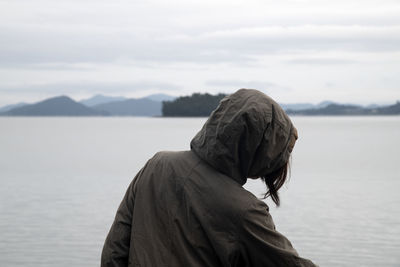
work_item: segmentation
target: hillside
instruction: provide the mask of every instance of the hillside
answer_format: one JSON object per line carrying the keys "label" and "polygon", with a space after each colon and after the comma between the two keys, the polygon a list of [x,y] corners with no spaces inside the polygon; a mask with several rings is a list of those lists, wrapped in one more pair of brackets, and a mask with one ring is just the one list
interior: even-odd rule
{"label": "hillside", "polygon": [[144,98],[155,101],[159,102],[166,101],[172,101],[177,98],[174,96],[172,96],[164,94],[153,94],[145,97]]}
{"label": "hillside", "polygon": [[77,102],[66,96],[60,96],[58,97],[50,98],[40,102],[33,104],[29,104],[19,107],[14,108],[2,114],[10,117],[11,116],[96,116],[107,115],[107,113],[97,111]]}
{"label": "hillside", "polygon": [[400,102],[395,103],[397,104],[381,107],[364,107],[355,105],[351,105],[331,104],[325,107],[321,108],[317,108],[298,110],[287,110],[286,112],[291,115],[311,115],[309,116],[319,115],[323,116],[325,115],[342,116],[347,115],[345,116],[369,115],[400,115]]}
{"label": "hillside", "polygon": [[93,107],[93,106],[110,102],[127,100],[126,99],[125,97],[113,96],[106,96],[99,94],[96,95],[91,97],[90,98],[79,101],[79,103],[83,104],[89,107]]}
{"label": "hillside", "polygon": [[[125,99],[122,97],[113,97],[97,95],[89,99],[84,100],[79,103],[66,96],[60,96],[51,98],[32,104],[19,103],[2,107],[3,113],[0,109],[0,116],[110,116],[146,116],[183,117],[207,117],[218,106],[219,102],[226,94],[220,94],[216,95],[195,93],[190,96],[184,96],[172,100],[160,102],[161,99],[170,99],[174,97],[161,94],[151,95],[147,97],[136,99],[128,99],[116,101],[116,99]],[[339,104],[329,101],[325,101],[318,104],[299,103],[287,104],[281,104],[288,114],[293,115],[318,116],[337,116],[390,115],[400,115],[400,100],[393,105],[383,106],[371,105],[367,106],[363,106],[348,104]],[[89,106],[97,101],[108,101],[105,103]]]}
{"label": "hillside", "polygon": [[371,109],[372,114],[376,113],[382,115],[387,115],[400,114],[400,101],[398,101],[393,105],[392,105],[384,107],[375,108]]}
{"label": "hillside", "polygon": [[12,104],[0,107],[0,113],[6,112],[10,110],[18,107],[21,107],[28,104],[24,102],[19,102],[21,103]]}
{"label": "hillside", "polygon": [[148,99],[142,98],[144,99],[129,99],[122,101],[116,101],[102,104],[93,106],[94,109],[100,112],[106,112],[112,115],[119,116],[161,116],[161,106],[162,106],[161,102],[155,101]]}
{"label": "hillside", "polygon": [[335,104],[334,102],[330,101],[323,101],[318,104],[304,103],[293,103],[291,104],[279,103],[282,108],[286,111],[287,110],[295,111],[300,110],[315,109],[319,109],[327,107],[328,105]]}

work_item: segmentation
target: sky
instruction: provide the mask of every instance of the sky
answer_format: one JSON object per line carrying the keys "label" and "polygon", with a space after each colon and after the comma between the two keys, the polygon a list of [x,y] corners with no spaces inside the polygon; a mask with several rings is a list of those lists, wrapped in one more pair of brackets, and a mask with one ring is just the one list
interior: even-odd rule
{"label": "sky", "polygon": [[78,100],[97,94],[115,96],[140,97],[156,93],[163,93],[177,96],[188,95],[194,92],[231,93],[240,88],[254,88],[263,91],[281,103],[318,103],[325,100],[366,105],[371,103],[390,104],[400,99],[400,0],[279,0],[152,0],[148,1],[122,0],[105,1],[101,0],[0,0],[0,106],[20,102],[35,102],[52,96],[67,95]]}

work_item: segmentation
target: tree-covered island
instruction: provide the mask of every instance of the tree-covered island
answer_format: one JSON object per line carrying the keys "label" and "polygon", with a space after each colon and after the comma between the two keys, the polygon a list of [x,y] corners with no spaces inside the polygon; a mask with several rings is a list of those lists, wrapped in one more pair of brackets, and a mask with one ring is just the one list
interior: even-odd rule
{"label": "tree-covered island", "polygon": [[206,117],[210,115],[213,110],[217,107],[221,99],[227,95],[221,93],[216,95],[212,95],[207,93],[203,94],[199,93],[195,93],[190,96],[183,96],[176,99],[172,101],[164,101],[162,104],[162,113],[164,117]]}

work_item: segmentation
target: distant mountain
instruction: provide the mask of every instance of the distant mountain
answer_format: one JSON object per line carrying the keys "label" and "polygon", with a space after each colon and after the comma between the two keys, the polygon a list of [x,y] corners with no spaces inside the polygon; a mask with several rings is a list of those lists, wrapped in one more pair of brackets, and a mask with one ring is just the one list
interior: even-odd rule
{"label": "distant mountain", "polygon": [[[327,101],[323,101],[316,105],[314,108],[324,108],[328,106],[334,104],[332,105],[338,104],[332,101],[326,100]],[[348,104],[351,105],[353,104]]]}
{"label": "distant mountain", "polygon": [[121,101],[117,101],[96,105],[92,107],[100,112],[106,112],[111,115],[122,116],[161,116],[161,106],[162,106],[161,102],[151,100],[144,98],[139,99],[129,99]]}
{"label": "distant mountain", "polygon": [[57,96],[59,97],[50,98],[40,102],[33,104],[29,104],[19,107],[14,108],[2,114],[4,115],[13,116],[94,116],[107,115],[107,112],[102,112],[95,110],[77,102],[66,96]]}
{"label": "distant mountain", "polygon": [[380,106],[381,105],[374,104],[370,104],[365,107],[371,109],[375,108],[379,108]]}
{"label": "distant mountain", "polygon": [[400,102],[397,100],[396,104],[382,107],[372,108],[353,105],[329,104],[328,106],[321,108],[316,108],[301,110],[286,110],[287,113],[291,115],[400,115]]}
{"label": "distant mountain", "polygon": [[306,115],[361,115],[364,109],[362,107],[353,105],[345,105],[333,104],[329,104],[328,106],[320,108],[316,108],[301,110],[289,110],[285,111],[289,114]]}
{"label": "distant mountain", "polygon": [[10,110],[14,108],[20,107],[26,105],[27,105],[27,103],[21,102],[20,103],[12,104],[1,107],[0,108],[0,113],[9,111]]}
{"label": "distant mountain", "polygon": [[295,103],[293,104],[280,104],[281,107],[285,110],[299,110],[310,109],[315,107],[315,105],[308,103]]}
{"label": "distant mountain", "polygon": [[304,103],[283,104],[280,104],[280,105],[285,111],[288,110],[295,111],[311,109],[317,109],[324,108],[332,104],[336,104],[335,102],[329,101],[323,101],[318,104]]}
{"label": "distant mountain", "polygon": [[171,101],[177,98],[174,96],[172,96],[164,94],[153,94],[151,95],[150,95],[146,97],[143,98],[148,99],[150,99],[151,100],[160,102],[165,101]]}
{"label": "distant mountain", "polygon": [[[208,116],[211,112],[225,95],[221,94],[215,95],[194,93],[190,96],[185,96],[177,98],[163,94],[151,95],[147,97],[138,99],[126,99],[122,97],[112,97],[97,95],[89,99],[84,100],[79,103],[66,96],[62,96],[51,98],[32,104],[21,103],[5,106],[0,109],[0,116],[106,116],[110,115],[119,116],[162,116],[204,116]],[[288,114],[295,115],[338,115],[342,116],[349,115],[400,115],[400,100],[392,105],[383,106],[371,105],[363,107],[363,106],[348,104],[339,104],[329,101],[325,101],[316,105],[307,103],[287,104],[281,104]],[[91,105],[97,101],[112,101],[89,107],[83,104]],[[174,100],[164,100],[172,98]]]}
{"label": "distant mountain", "polygon": [[393,105],[391,105],[383,107],[376,108],[370,109],[372,114],[389,115],[393,115],[395,114],[400,115],[400,101],[398,101]]}
{"label": "distant mountain", "polygon": [[105,103],[117,101],[122,101],[127,99],[127,98],[120,96],[106,96],[99,94],[90,98],[82,100],[79,102],[89,107],[93,107],[93,106]]}

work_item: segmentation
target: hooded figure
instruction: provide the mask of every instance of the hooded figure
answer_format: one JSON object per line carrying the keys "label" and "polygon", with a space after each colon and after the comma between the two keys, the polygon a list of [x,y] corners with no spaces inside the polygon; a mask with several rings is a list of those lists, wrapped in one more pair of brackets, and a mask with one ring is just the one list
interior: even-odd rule
{"label": "hooded figure", "polygon": [[315,266],[311,261],[301,258],[286,238],[276,231],[267,205],[242,187],[248,178],[265,177],[279,169],[287,163],[297,137],[297,132],[289,118],[277,103],[260,91],[249,89],[240,89],[235,93],[224,98],[213,112],[199,133],[192,139],[190,151],[168,152],[160,152],[147,162],[132,181],[121,203],[103,248],[101,266],[145,266],[154,267],[169,266],[174,267],[247,266]]}

